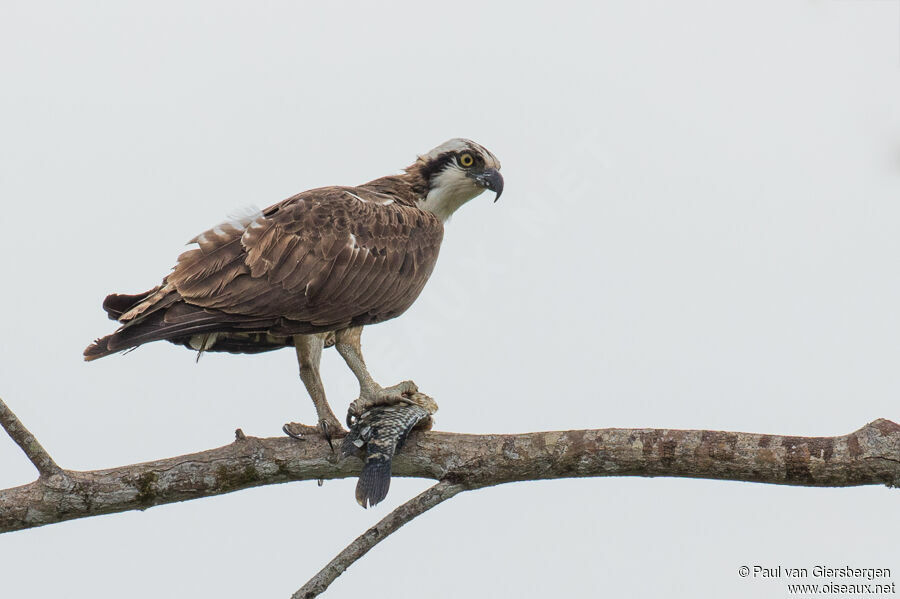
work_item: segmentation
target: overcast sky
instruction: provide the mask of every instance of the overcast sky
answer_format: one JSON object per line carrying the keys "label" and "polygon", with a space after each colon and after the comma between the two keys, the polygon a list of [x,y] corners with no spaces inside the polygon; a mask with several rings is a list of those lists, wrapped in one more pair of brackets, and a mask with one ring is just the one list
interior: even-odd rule
{"label": "overcast sky", "polygon": [[[397,171],[449,137],[471,137],[501,159],[507,188],[497,205],[487,193],[463,208],[449,223],[438,267],[417,303],[399,319],[365,329],[362,343],[375,378],[386,385],[411,377],[440,403],[436,428],[463,433],[610,427],[706,428],[803,435],[845,434],[880,416],[900,421],[900,10],[898,2],[838,1],[500,3],[224,2],[3,2],[0,6],[0,223],[0,394],[65,468],[95,469],[178,455],[230,443],[236,426],[256,436],[277,436],[284,421],[315,421],[290,350],[254,356],[207,355],[196,365],[193,353],[161,342],[87,365],[80,356],[86,344],[114,329],[99,306],[105,293],[144,291],[163,278],[188,240],[243,206],[265,207],[308,187],[362,182]],[[893,568],[900,583],[898,494],[885,488],[810,489],[699,480],[611,478],[512,484],[461,495],[405,527],[337,579],[329,597],[586,596],[786,596],[782,583],[739,578],[741,564],[840,565]],[[0,536],[0,595],[7,597],[287,597],[359,533],[431,482],[396,479],[385,503],[365,512],[356,505],[349,480],[278,485],[148,510],[76,521]],[[340,415],[357,393],[356,382],[335,352],[327,351],[322,372],[331,403]],[[29,483],[36,473],[10,440],[0,435],[0,487]]]}

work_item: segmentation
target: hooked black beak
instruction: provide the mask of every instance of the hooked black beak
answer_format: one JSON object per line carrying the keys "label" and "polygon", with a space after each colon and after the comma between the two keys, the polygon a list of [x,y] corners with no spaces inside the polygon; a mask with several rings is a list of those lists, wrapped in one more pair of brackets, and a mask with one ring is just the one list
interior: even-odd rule
{"label": "hooked black beak", "polygon": [[496,193],[494,203],[498,200],[502,193],[504,186],[504,182],[503,178],[498,170],[493,168],[487,168],[480,172],[472,175],[477,184],[484,188],[488,189]]}

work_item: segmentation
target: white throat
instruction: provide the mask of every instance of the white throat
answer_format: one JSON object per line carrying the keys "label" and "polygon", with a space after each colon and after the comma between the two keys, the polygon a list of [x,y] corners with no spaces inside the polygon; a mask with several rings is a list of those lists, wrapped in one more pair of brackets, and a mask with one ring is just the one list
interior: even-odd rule
{"label": "white throat", "polygon": [[484,188],[479,186],[460,169],[450,166],[442,172],[435,178],[431,189],[425,198],[420,200],[419,207],[436,215],[442,222],[446,222],[458,208],[484,191]]}

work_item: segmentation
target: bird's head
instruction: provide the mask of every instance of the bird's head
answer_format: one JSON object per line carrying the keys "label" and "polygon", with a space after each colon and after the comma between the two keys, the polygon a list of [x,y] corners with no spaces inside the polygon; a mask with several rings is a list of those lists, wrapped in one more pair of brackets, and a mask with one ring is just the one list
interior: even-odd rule
{"label": "bird's head", "polygon": [[454,138],[418,157],[416,163],[407,168],[407,172],[417,174],[426,184],[426,191],[419,205],[423,209],[430,211],[444,222],[462,205],[488,189],[495,192],[495,201],[499,198],[503,190],[504,181],[500,173],[500,162],[492,153],[482,146],[468,139]]}

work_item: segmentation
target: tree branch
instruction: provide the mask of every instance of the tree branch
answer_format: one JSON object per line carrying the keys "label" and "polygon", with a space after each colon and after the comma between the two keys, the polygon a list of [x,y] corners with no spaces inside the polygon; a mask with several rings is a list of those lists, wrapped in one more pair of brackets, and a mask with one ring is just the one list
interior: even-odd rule
{"label": "tree branch", "polygon": [[[393,475],[437,479],[437,484],[396,509],[354,541],[293,595],[292,599],[314,597],[324,591],[344,570],[404,524],[461,491],[515,481],[576,477],[621,476],[673,476],[808,486],[900,485],[900,425],[881,418],[852,433],[836,437],[801,437],[718,431],[651,429],[606,429],[542,432],[508,435],[472,435],[436,432],[414,432],[393,462]],[[363,463],[356,457],[340,459],[319,434],[300,439],[247,437],[238,428],[235,441],[227,446],[173,458],[103,470],[82,472],[61,469],[1,399],[0,423],[37,468],[41,476],[33,483],[0,491],[0,533],[96,515],[120,512],[231,492],[251,487],[297,480],[344,478],[357,475]]]}
{"label": "tree branch", "polygon": [[[500,435],[473,435],[436,432],[414,432],[401,452],[394,458],[393,475],[444,480],[474,488],[516,481],[574,477],[617,476],[672,476],[812,486],[900,485],[900,425],[881,418],[852,433],[837,437],[800,437],[717,431],[650,429],[600,429]],[[289,481],[344,478],[358,475],[362,462],[353,456],[339,461],[322,437],[312,435],[302,442],[287,437],[262,439],[247,436],[223,447],[156,461],[88,472],[62,470],[63,476],[43,476],[33,483],[0,491],[0,533],[96,515],[121,512],[226,493],[246,488]],[[53,463],[20,425],[6,416],[3,426],[14,431],[14,439],[45,472],[53,472]]]}
{"label": "tree branch", "polygon": [[375,525],[358,537],[312,578],[292,595],[291,599],[310,599],[324,592],[331,583],[356,561],[362,557],[372,548],[409,521],[464,490],[465,486],[441,481],[395,509]]}
{"label": "tree branch", "polygon": [[43,447],[10,409],[4,401],[0,398],[0,424],[13,440],[22,450],[37,469],[42,478],[62,473],[62,470]]}

